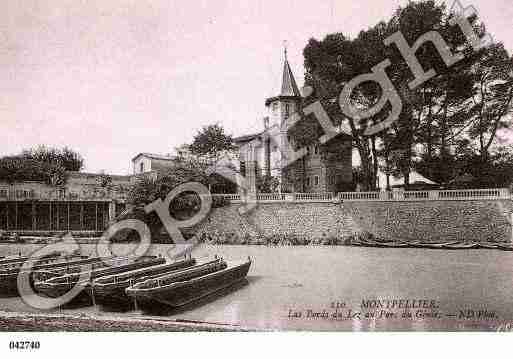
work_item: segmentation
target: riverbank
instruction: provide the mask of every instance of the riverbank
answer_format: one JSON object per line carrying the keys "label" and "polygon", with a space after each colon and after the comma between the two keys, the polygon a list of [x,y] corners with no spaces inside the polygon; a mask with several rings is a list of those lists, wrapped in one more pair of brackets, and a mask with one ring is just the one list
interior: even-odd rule
{"label": "riverbank", "polygon": [[[509,241],[480,241],[458,240],[446,241],[448,240],[411,240],[398,238],[393,240],[388,240],[378,237],[372,233],[366,232],[355,233],[347,236],[329,236],[325,234],[318,238],[312,240],[307,238],[288,234],[267,236],[259,235],[253,236],[247,235],[241,239],[233,233],[228,234],[222,234],[217,231],[210,233],[203,232],[196,237],[197,242],[207,245],[234,245],[277,246],[358,246],[373,247],[396,248],[420,248],[443,249],[493,249],[513,251],[513,244]],[[21,236],[16,239],[2,240],[0,244],[13,245],[43,245],[57,243],[63,239],[57,237],[31,236]],[[75,237],[70,234],[68,238],[79,244],[91,245],[97,243],[102,237]],[[169,245],[169,242],[164,242],[154,241],[153,243],[157,245]],[[130,240],[129,242],[121,242],[117,244],[135,244],[139,242]]]}
{"label": "riverbank", "polygon": [[126,331],[135,332],[162,331],[171,332],[219,332],[248,331],[248,329],[235,325],[226,325],[214,323],[203,323],[199,322],[149,318],[128,318],[109,316],[94,316],[87,314],[72,315],[68,314],[1,312],[0,313],[0,328],[4,331],[31,331],[42,332],[47,331],[51,332],[58,331],[102,332],[111,331],[122,332]]}

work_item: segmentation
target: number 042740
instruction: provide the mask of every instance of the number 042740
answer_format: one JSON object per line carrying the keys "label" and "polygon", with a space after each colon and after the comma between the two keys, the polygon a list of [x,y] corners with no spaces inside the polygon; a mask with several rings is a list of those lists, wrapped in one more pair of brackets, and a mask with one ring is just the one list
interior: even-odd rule
{"label": "number 042740", "polygon": [[40,342],[38,341],[10,341],[9,344],[9,349],[14,350],[36,350],[40,348]]}

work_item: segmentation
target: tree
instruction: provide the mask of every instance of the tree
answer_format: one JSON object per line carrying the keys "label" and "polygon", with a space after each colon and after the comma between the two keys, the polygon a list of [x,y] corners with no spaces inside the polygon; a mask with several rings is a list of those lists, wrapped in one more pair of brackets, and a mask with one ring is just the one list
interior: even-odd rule
{"label": "tree", "polygon": [[256,185],[258,193],[278,193],[279,191],[280,183],[279,179],[273,176],[265,175],[263,176],[257,176],[256,181],[257,181]]}
{"label": "tree", "polygon": [[[304,50],[306,74],[305,79],[306,84],[315,88],[315,96],[327,109],[336,126],[345,122],[350,129],[354,146],[358,151],[361,161],[361,176],[363,190],[374,190],[378,167],[386,168],[388,172],[397,171],[404,176],[407,188],[409,180],[409,174],[419,156],[425,158],[425,163],[434,163],[433,158],[448,160],[454,150],[468,134],[468,129],[473,121],[474,110],[469,104],[475,94],[475,68],[488,49],[474,51],[459,28],[450,24],[451,15],[444,5],[430,1],[408,2],[406,6],[398,8],[393,17],[359,33],[357,38],[351,39],[340,33],[327,35],[322,41],[311,39]],[[402,110],[398,120],[390,128],[370,136],[364,134],[367,128],[384,120],[393,108],[388,104],[376,115],[362,119],[349,118],[341,113],[336,100],[347,82],[359,75],[369,73],[373,67],[386,59],[391,60],[386,72],[401,99]],[[413,79],[412,70],[395,44],[385,46],[384,41],[399,32],[410,45],[429,31],[435,31],[441,35],[452,53],[460,52],[464,54],[464,58],[451,66],[446,65],[435,46],[429,42],[424,43],[415,54],[424,70],[434,69],[437,75],[411,90],[410,83]],[[493,137],[496,123],[504,124],[508,117],[507,106],[512,83],[503,81],[497,84],[496,94],[503,94],[499,105],[493,106],[493,116],[489,116],[487,131]],[[353,106],[359,108],[370,108],[382,97],[382,90],[374,82],[365,82],[354,90],[350,100]],[[473,18],[474,27],[484,34],[485,29]],[[425,168],[429,177],[436,168]]]}
{"label": "tree", "polygon": [[509,56],[501,43],[490,45],[473,70],[475,81],[474,85],[475,93],[472,99],[473,108],[472,125],[469,130],[469,137],[477,139],[479,154],[482,162],[486,162],[488,158],[490,149],[496,138],[498,131],[511,128],[513,109],[512,103],[513,97],[513,58]]}
{"label": "tree", "polygon": [[[153,202],[158,199],[164,200],[171,191],[180,185],[192,182],[197,182],[208,186],[212,180],[205,171],[205,166],[198,162],[178,160],[171,169],[164,172],[159,173],[156,178],[149,176],[140,176],[137,181],[130,188],[128,192],[128,202],[134,207],[122,218],[116,220],[121,220],[131,218],[139,219],[147,224],[153,236],[164,240],[161,236],[163,232],[163,224],[156,213],[154,211],[148,214],[144,210],[144,206]],[[201,200],[195,192],[183,192],[173,199],[170,204],[169,211],[171,216],[179,220],[184,220],[190,218],[201,208]],[[229,204],[224,198],[212,197],[212,208],[220,207]],[[187,238],[193,236],[192,229],[185,229],[184,236]],[[169,241],[169,237],[164,235],[165,240]]]}
{"label": "tree", "polygon": [[67,147],[60,149],[41,145],[35,148],[24,150],[21,155],[23,158],[45,163],[50,163],[61,166],[63,167],[65,171],[79,171],[83,169],[84,163],[83,157],[77,152]]}
{"label": "tree", "polygon": [[[362,190],[373,190],[375,183],[373,176],[372,141],[370,137],[362,135],[365,124],[355,120],[343,117],[336,101],[344,85],[354,77],[367,71],[361,69],[361,64],[364,59],[357,59],[358,53],[364,58],[368,53],[362,44],[350,40],[342,34],[333,34],[326,36],[322,42],[311,38],[304,51],[306,73],[305,84],[314,88],[315,92],[310,102],[319,100],[326,109],[335,126],[339,126],[343,121],[347,121],[351,129],[353,144],[358,151],[361,161],[361,172]],[[357,94],[358,101],[365,102],[367,98],[361,94]]]}
{"label": "tree", "polygon": [[97,177],[97,185],[103,188],[107,188],[112,186],[112,180],[113,182],[112,176],[108,175],[109,174],[102,173],[101,175]]}
{"label": "tree", "polygon": [[[137,206],[143,206],[152,202],[158,199],[165,199],[169,192],[170,192],[179,185],[191,182],[198,182],[208,186],[208,177],[202,167],[189,162],[176,162],[171,168],[158,174],[156,178],[148,176],[141,176],[129,191],[128,198],[129,203]],[[181,199],[181,196],[176,197]]]}
{"label": "tree", "polygon": [[50,185],[59,186],[64,185],[66,181],[66,171],[73,171],[80,170],[83,166],[83,159],[79,154],[67,148],[61,150],[44,146],[40,146],[33,149],[25,150],[20,154],[12,156],[7,156],[0,158],[0,179],[11,183],[19,181],[37,181],[44,182]]}
{"label": "tree", "polygon": [[227,152],[232,151],[235,149],[232,136],[226,134],[222,126],[216,123],[216,124],[205,126],[196,134],[190,147],[192,153],[206,158],[209,163],[215,165],[220,160],[221,156]]}

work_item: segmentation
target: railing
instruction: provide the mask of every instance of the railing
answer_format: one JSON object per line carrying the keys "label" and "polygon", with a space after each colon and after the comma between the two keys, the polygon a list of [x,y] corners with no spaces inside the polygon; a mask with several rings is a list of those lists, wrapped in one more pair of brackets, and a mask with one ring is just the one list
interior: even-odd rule
{"label": "railing", "polygon": [[260,193],[258,194],[257,195],[257,200],[260,201],[285,201],[285,194],[279,193]]}
{"label": "railing", "polygon": [[295,196],[294,200],[297,202],[329,202],[333,201],[334,197],[334,194],[330,192],[326,192],[328,193],[296,193],[294,194]]}
{"label": "railing", "polygon": [[367,201],[380,200],[380,192],[342,192],[338,194],[341,201]]}
{"label": "railing", "polygon": [[[480,189],[458,190],[440,190],[418,191],[392,191],[387,192],[383,191],[377,192],[342,192],[335,194],[330,192],[324,193],[261,193],[257,194],[257,201],[262,202],[338,202],[342,201],[351,202],[380,201],[444,201],[467,200],[511,200],[512,198],[509,189],[504,188],[500,189]],[[231,201],[236,202],[241,201],[241,194],[215,194],[212,196],[221,196]]]}
{"label": "railing", "polygon": [[510,195],[509,190],[507,189],[482,189],[478,190],[450,190],[438,191],[438,198],[441,199],[490,199],[503,198]]}
{"label": "railing", "polygon": [[51,201],[105,201],[118,200],[122,201],[126,200],[126,194],[117,192],[100,192],[80,193],[74,192],[60,193],[56,192],[52,193],[37,193],[34,191],[25,191],[20,193],[12,192],[5,193],[0,193],[0,201],[19,201],[28,200]]}
{"label": "railing", "polygon": [[212,194],[212,197],[221,197],[231,201],[240,201],[241,196],[239,195],[241,194]]}
{"label": "railing", "polygon": [[348,201],[434,201],[457,200],[488,200],[511,199],[511,195],[508,189],[502,188],[504,189],[480,189],[458,190],[440,190],[418,191],[403,191],[381,192],[351,192],[339,193],[341,200]]}

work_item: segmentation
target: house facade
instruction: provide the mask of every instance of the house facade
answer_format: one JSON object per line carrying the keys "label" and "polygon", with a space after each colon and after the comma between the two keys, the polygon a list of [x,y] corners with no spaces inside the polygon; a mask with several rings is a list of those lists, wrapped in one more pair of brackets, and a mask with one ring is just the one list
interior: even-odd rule
{"label": "house facade", "polygon": [[167,155],[162,155],[151,153],[144,152],[138,154],[132,158],[132,166],[134,175],[146,174],[152,172],[156,172],[168,169],[173,167],[176,157],[171,156]]}
{"label": "house facade", "polygon": [[[346,189],[352,185],[352,145],[350,137],[338,136],[322,146],[319,141],[312,140],[306,148],[306,155],[292,162],[285,159],[290,158],[289,148],[298,150],[297,140],[286,128],[286,121],[292,116],[301,110],[303,99],[298,87],[291,69],[285,51],[281,90],[279,94],[265,100],[267,115],[262,122],[262,131],[258,133],[235,138],[235,143],[239,150],[240,167],[243,175],[250,177],[250,173],[254,173],[255,177],[264,176],[271,176],[277,178],[280,184],[280,190],[286,192],[335,192]],[[250,181],[254,187],[256,181]]]}

